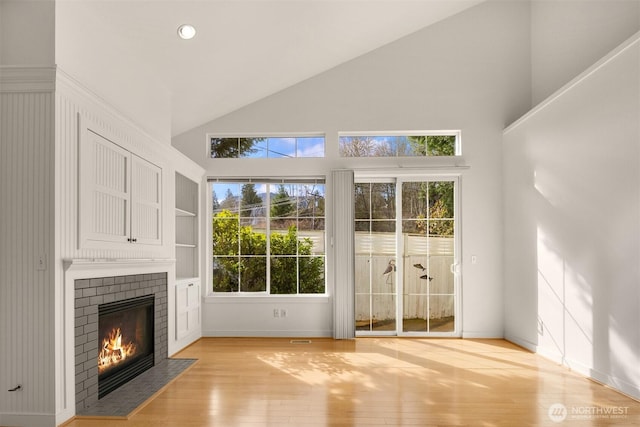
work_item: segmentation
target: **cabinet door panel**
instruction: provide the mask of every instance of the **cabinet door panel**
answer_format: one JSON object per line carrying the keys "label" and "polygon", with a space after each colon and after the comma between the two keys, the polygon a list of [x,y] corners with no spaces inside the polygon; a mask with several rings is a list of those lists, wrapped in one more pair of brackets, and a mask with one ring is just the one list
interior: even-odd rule
{"label": "cabinet door panel", "polygon": [[200,311],[200,286],[198,282],[192,282],[188,283],[181,283],[176,286],[176,305],[175,309],[176,317],[176,339],[180,339],[191,333],[199,327],[201,314]]}
{"label": "cabinet door panel", "polygon": [[175,339],[180,339],[189,333],[189,324],[188,319],[189,315],[188,310],[188,284],[184,283],[176,286],[176,325],[175,324],[176,335]]}
{"label": "cabinet door panel", "polygon": [[201,315],[200,310],[200,288],[199,283],[194,283],[193,286],[188,286],[188,319],[189,331],[192,332],[200,325],[200,319]]}
{"label": "cabinet door panel", "polygon": [[131,236],[137,243],[152,244],[161,244],[161,232],[162,228],[161,213],[161,169],[157,166],[137,156],[132,155],[132,184]]}
{"label": "cabinet door panel", "polygon": [[80,176],[80,199],[82,206],[80,216],[81,235],[83,240],[92,240],[106,242],[127,242],[130,232],[130,226],[129,213],[131,196],[130,192],[129,171],[130,167],[129,152],[92,131],[88,131],[86,143],[81,147],[81,154],[80,161],[84,163],[80,169],[85,172]]}

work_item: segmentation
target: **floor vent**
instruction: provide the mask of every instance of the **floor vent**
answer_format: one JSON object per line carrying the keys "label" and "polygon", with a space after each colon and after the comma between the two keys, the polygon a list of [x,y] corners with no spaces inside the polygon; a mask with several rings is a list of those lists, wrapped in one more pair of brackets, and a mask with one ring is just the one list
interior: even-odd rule
{"label": "floor vent", "polygon": [[305,339],[297,339],[295,340],[291,340],[290,343],[293,344],[311,344],[311,340]]}

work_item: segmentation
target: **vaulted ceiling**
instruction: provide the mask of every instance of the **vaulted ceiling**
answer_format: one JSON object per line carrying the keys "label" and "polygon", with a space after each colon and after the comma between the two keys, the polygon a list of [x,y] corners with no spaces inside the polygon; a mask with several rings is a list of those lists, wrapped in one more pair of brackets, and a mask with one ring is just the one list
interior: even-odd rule
{"label": "vaulted ceiling", "polygon": [[[155,88],[162,94],[149,97],[149,108],[159,108],[152,103],[160,99],[167,99],[166,115],[171,117],[170,134],[176,135],[249,104],[478,4],[483,0],[204,0],[197,1],[155,0],[58,0],[56,17],[63,42],[56,45],[56,54],[74,74],[91,74],[91,81],[106,81],[117,79],[119,83],[102,93],[109,100],[111,92],[133,93],[142,87]],[[194,39],[187,41],[177,38],[177,27],[185,22],[194,25],[198,31]],[[122,85],[130,75],[133,81]]]}

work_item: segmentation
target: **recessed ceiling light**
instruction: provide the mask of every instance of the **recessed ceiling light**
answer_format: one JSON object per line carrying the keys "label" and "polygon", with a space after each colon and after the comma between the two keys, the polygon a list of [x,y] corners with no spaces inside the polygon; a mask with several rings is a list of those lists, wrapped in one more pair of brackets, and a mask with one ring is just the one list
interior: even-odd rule
{"label": "recessed ceiling light", "polygon": [[195,28],[192,25],[184,24],[179,27],[178,28],[177,32],[180,38],[187,40],[191,39],[195,36],[196,32]]}

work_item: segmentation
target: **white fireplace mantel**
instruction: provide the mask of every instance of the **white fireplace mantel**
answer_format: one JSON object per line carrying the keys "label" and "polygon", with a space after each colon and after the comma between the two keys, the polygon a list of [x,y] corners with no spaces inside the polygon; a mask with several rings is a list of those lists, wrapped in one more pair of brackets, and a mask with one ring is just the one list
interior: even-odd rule
{"label": "white fireplace mantel", "polygon": [[56,354],[60,354],[59,362],[65,367],[60,370],[62,374],[58,407],[56,418],[58,424],[70,419],[75,415],[75,398],[74,315],[75,280],[166,272],[170,284],[175,274],[175,259],[162,258],[158,259],[144,258],[121,259],[111,258],[69,258],[62,260],[64,285],[62,298],[64,302],[60,319],[62,328],[58,331],[56,343]]}
{"label": "white fireplace mantel", "polygon": [[[98,277],[114,275],[141,274],[159,272],[162,267],[167,268],[175,266],[175,259],[125,259],[103,258],[76,258],[72,259],[64,259],[63,264],[65,275],[72,275],[74,279]],[[78,277],[84,273],[88,274],[86,276]]]}

